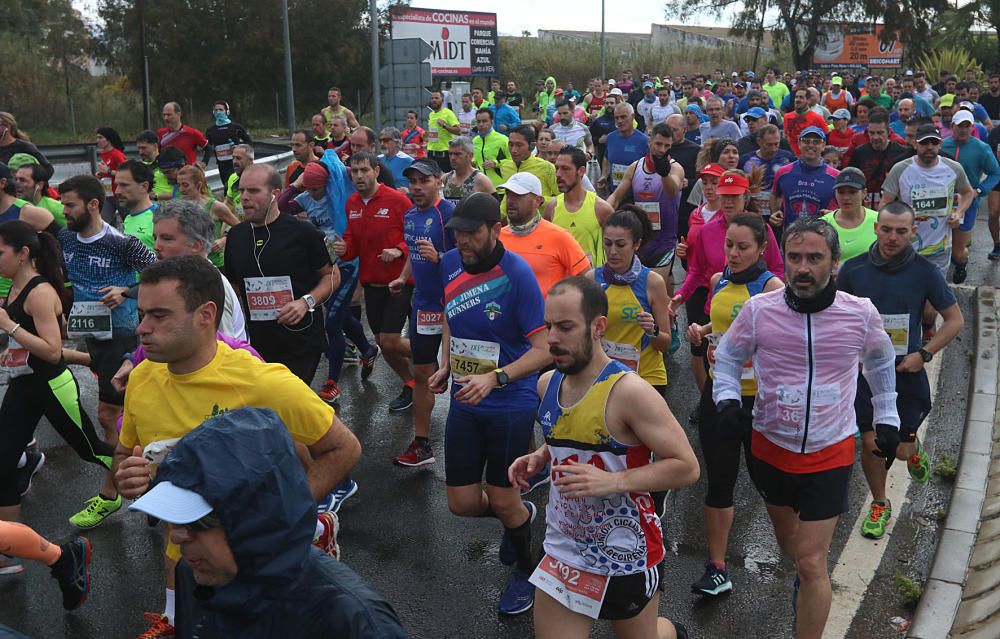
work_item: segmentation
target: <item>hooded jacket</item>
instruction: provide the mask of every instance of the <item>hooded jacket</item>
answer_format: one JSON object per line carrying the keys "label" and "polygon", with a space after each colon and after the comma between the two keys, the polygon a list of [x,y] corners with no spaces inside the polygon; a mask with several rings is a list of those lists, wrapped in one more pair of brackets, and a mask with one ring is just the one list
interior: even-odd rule
{"label": "hooded jacket", "polygon": [[[555,101],[555,90],[559,87],[553,76],[548,76],[542,91],[536,94],[536,100],[539,114],[543,118],[547,117],[546,116],[548,104]],[[553,87],[551,93],[548,90],[548,82],[552,81]]]}
{"label": "hooded jacket", "polygon": [[199,586],[186,562],[180,561],[177,570],[177,637],[205,639],[300,639],[330,637],[357,639],[391,639],[407,637],[392,606],[348,567],[318,551],[311,543],[315,526],[315,504],[288,431],[275,412],[268,409],[241,408],[210,419],[181,439],[160,466],[155,481],[167,481],[203,496],[221,522],[239,571],[234,580],[222,587]]}

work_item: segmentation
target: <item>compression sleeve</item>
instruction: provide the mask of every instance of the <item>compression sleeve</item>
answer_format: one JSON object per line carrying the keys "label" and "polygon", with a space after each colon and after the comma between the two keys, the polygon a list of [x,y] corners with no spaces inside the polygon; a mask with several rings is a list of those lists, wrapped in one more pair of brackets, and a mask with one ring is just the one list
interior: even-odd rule
{"label": "compression sleeve", "polygon": [[722,401],[731,399],[741,400],[741,382],[743,362],[751,358],[756,350],[754,308],[753,299],[747,301],[730,327],[723,336],[715,353],[716,362],[714,372],[712,401],[717,405]]}
{"label": "compression sleeve", "polygon": [[873,410],[873,423],[890,425],[899,428],[900,422],[896,405],[896,389],[895,352],[891,341],[885,330],[881,316],[870,301],[866,300],[867,304],[866,333],[865,344],[860,355],[864,376],[871,390]]}

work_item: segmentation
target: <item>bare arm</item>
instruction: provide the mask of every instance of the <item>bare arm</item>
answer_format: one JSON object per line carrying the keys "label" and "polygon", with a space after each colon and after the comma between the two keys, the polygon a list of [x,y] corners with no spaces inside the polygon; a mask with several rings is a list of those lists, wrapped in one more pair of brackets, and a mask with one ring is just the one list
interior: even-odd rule
{"label": "bare arm", "polygon": [[614,211],[614,208],[609,205],[609,203],[599,197],[595,197],[595,214],[599,223],[603,226],[604,222],[609,218]]}
{"label": "bare arm", "polygon": [[474,181],[474,191],[491,194],[496,192],[495,186],[489,178],[484,174],[481,171],[476,177]]}
{"label": "bare arm", "polygon": [[226,205],[217,200],[212,203],[211,212],[213,218],[221,221],[230,227],[237,225],[240,221]]}
{"label": "bare arm", "polygon": [[684,181],[684,168],[679,164],[674,162],[668,175],[661,178],[661,180],[664,190],[668,196],[675,196],[682,190]]}
{"label": "bare arm", "polygon": [[45,231],[55,221],[52,215],[48,210],[34,205],[27,204],[22,207],[19,218],[21,221],[25,222],[38,232]]}
{"label": "bare arm", "polygon": [[356,465],[361,453],[361,445],[353,434],[335,415],[330,428],[318,441],[307,447],[312,458],[306,470],[307,479],[314,498],[318,501],[322,500],[350,471]]}
{"label": "bare arm", "polygon": [[[24,310],[34,321],[36,334],[31,333],[24,327],[17,328],[11,337],[33,356],[53,364],[59,362],[62,348],[61,329],[58,318],[59,312],[59,305],[56,293],[50,285],[42,285],[32,290],[25,301]],[[16,325],[4,309],[0,309],[0,329],[10,332]]]}
{"label": "bare arm", "polygon": [[606,201],[609,206],[614,210],[618,208],[631,190],[633,177],[638,163],[638,161],[631,164],[627,170],[621,183],[616,188],[614,192],[610,194]]}
{"label": "bare arm", "polygon": [[668,303],[669,297],[665,281],[657,272],[651,271],[647,279],[647,289],[651,310],[651,318],[659,329],[659,334],[650,341],[654,349],[662,353],[668,351],[671,341],[670,316],[668,310]]}

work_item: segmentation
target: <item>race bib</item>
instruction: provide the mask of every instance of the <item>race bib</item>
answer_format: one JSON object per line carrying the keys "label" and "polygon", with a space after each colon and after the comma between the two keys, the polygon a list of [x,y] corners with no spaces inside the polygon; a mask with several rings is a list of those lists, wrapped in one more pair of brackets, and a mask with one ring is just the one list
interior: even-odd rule
{"label": "race bib", "polygon": [[439,138],[439,132],[437,127],[429,127],[427,130],[427,134],[428,142],[433,143],[438,142]]}
{"label": "race bib", "polygon": [[[710,370],[714,372],[716,362],[715,353],[722,338],[723,333],[712,333],[705,337],[708,344],[707,349],[707,357],[709,364]],[[741,373],[741,380],[751,380],[755,379],[752,358],[744,362]]]}
{"label": "race bib", "polygon": [[234,144],[230,143],[217,145],[215,149],[216,158],[218,162],[232,161],[233,156]]}
{"label": "race bib", "polygon": [[[804,422],[806,406],[806,384],[799,385],[779,386],[776,393],[778,414],[778,425],[781,432],[795,436],[801,436]],[[811,406],[813,410],[818,408],[838,405],[841,399],[840,387],[836,384],[812,385]]]}
{"label": "race bib", "polygon": [[155,478],[158,466],[172,449],[180,440],[180,438],[169,439],[153,442],[146,446],[143,451],[143,458],[150,462],[148,467],[151,481]]}
{"label": "race bib", "polygon": [[111,309],[101,302],[97,301],[82,301],[73,303],[67,325],[67,333],[69,337],[74,339],[89,338],[100,340],[109,340],[113,338],[112,328]]}
{"label": "race bib", "polygon": [[419,150],[420,149],[420,145],[413,143],[407,143],[403,145],[403,150],[406,154],[414,157]]}
{"label": "race bib", "polygon": [[471,130],[471,123],[460,122],[459,126],[460,128],[461,135],[468,136]]}
{"label": "race bib", "polygon": [[623,364],[634,371],[638,370],[640,358],[640,350],[631,344],[621,343],[602,339],[602,347],[606,354],[611,358]]}
{"label": "race bib", "polygon": [[[636,205],[646,212],[646,214],[650,221],[654,231],[661,229],[660,206],[659,202],[638,202],[637,200]],[[640,193],[638,196],[643,197],[647,195]]]}
{"label": "race bib", "polygon": [[590,573],[567,565],[546,554],[529,579],[531,583],[571,611],[597,619],[608,590],[609,576]]}
{"label": "race bib", "polygon": [[915,212],[919,215],[924,212],[931,213],[937,212],[938,216],[946,214],[949,208],[948,191],[944,186],[927,186],[925,187],[914,187],[910,189],[911,205]]}
{"label": "race bib", "polygon": [[894,348],[895,355],[900,356],[904,356],[908,354],[909,339],[909,314],[883,314],[882,318],[885,330],[889,336]]}
{"label": "race bib", "polygon": [[14,378],[32,374],[32,369],[28,364],[29,352],[24,348],[12,337],[9,337],[8,349],[0,365],[6,371],[10,378]]}
{"label": "race bib", "polygon": [[489,373],[499,368],[500,343],[452,337],[450,348],[450,364],[453,378]]}
{"label": "race bib", "polygon": [[442,335],[444,316],[443,311],[425,311],[417,310],[416,315],[417,333],[421,335]]}
{"label": "race bib", "polygon": [[755,202],[758,213],[763,217],[769,217],[771,214],[770,198],[771,194],[770,192],[760,192],[755,194],[751,194],[751,199]]}
{"label": "race bib", "polygon": [[244,279],[247,303],[251,321],[267,321],[276,320],[282,307],[293,300],[293,295],[290,277],[286,276],[260,277],[249,277]]}
{"label": "race bib", "polygon": [[629,165],[616,164],[612,164],[611,169],[611,178],[614,184],[619,184],[623,180],[626,173]]}

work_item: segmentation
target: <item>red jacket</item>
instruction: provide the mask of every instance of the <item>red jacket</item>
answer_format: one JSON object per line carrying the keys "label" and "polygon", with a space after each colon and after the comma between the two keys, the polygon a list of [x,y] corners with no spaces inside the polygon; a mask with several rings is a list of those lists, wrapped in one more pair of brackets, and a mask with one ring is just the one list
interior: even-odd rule
{"label": "red jacket", "polygon": [[[346,201],[347,226],[344,238],[347,248],[342,258],[345,262],[359,257],[359,281],[363,284],[373,284],[386,285],[399,276],[407,259],[407,248],[404,238],[404,215],[412,206],[410,200],[398,190],[379,185],[373,197],[365,204],[357,192],[351,194]],[[385,248],[398,248],[403,254],[389,263],[379,258]]]}

